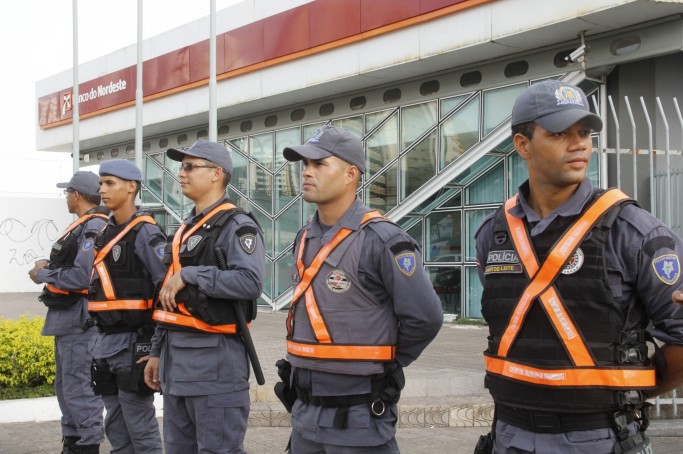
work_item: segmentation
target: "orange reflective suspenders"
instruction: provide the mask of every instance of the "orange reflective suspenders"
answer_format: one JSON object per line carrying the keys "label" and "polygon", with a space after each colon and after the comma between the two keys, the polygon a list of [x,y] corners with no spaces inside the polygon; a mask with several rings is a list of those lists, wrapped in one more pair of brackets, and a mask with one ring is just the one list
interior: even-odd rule
{"label": "orange reflective suspenders", "polygon": [[[312,286],[313,281],[319,272],[323,263],[332,251],[354,231],[344,227],[337,232],[333,238],[320,249],[308,268],[304,268],[303,259],[304,248],[307,231],[303,233],[300,243],[296,264],[301,280],[295,289],[286,323],[287,327],[287,349],[289,353],[298,356],[319,359],[389,361],[395,358],[395,346],[349,345],[334,344],[316,301]],[[303,295],[306,308],[312,328],[318,342],[317,344],[296,342],[292,340],[293,330],[293,316],[296,303]],[[365,214],[361,222],[361,226],[374,219],[383,217],[378,211],[372,211]]]}
{"label": "orange reflective suspenders", "polygon": [[143,215],[135,218],[114,238],[97,253],[93,265],[93,273],[97,273],[100,279],[103,291],[106,297],[106,301],[88,301],[88,310],[92,312],[120,310],[144,310],[151,309],[152,305],[152,300],[121,300],[117,299],[108,270],[104,261],[111,250],[125,235],[137,225],[143,222],[156,224],[156,222],[150,215]]}
{"label": "orange reflective suspenders", "polygon": [[[549,253],[543,264],[539,266],[525,226],[522,220],[513,216],[509,212],[516,204],[516,196],[505,202],[504,211],[515,249],[530,280],[519,299],[500,341],[497,352],[485,354],[486,372],[517,380],[536,384],[554,386],[584,386],[625,388],[655,386],[655,369],[626,369],[597,367],[594,359],[557,292],[554,282],[571,255],[604,213],[617,203],[629,198],[619,190],[614,189],[603,193],[563,235]],[[559,369],[547,369],[529,366],[507,358],[510,349],[521,329],[527,313],[536,297],[540,300],[550,321],[566,348],[574,367]]]}
{"label": "orange reflective suspenders", "polygon": [[[157,321],[168,324],[186,327],[205,332],[221,334],[237,334],[237,328],[236,324],[210,325],[191,315],[183,302],[179,302],[177,306],[179,313],[166,311],[161,309],[157,309],[152,313],[152,318]],[[164,286],[174,274],[179,273],[182,267],[180,263],[180,248],[192,235],[196,231],[215,215],[222,212],[235,209],[235,205],[228,203],[224,203],[216,207],[209,212],[204,217],[185,233],[187,225],[183,223],[179,228],[175,234],[172,243],[172,262],[167,272],[163,282]]]}

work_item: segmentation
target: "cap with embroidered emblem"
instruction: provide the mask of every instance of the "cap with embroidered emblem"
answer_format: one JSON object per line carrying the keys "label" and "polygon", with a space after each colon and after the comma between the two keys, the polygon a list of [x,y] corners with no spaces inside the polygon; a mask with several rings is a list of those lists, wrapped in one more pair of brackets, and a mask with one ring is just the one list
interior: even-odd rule
{"label": "cap with embroidered emblem", "polygon": [[557,80],[547,80],[530,85],[517,99],[512,110],[512,126],[528,122],[534,122],[552,133],[557,133],[565,130],[581,120],[586,120],[594,131],[601,131],[603,124],[599,116],[590,111],[588,100],[583,91],[577,86]]}
{"label": "cap with embroidered emblem", "polygon": [[132,162],[124,159],[115,159],[111,160],[105,161],[99,167],[99,175],[111,175],[125,180],[134,181],[141,181],[142,177],[140,169]]}
{"label": "cap with embroidered emblem", "polygon": [[298,161],[305,158],[315,160],[324,159],[331,156],[334,156],[356,167],[363,173],[365,172],[365,159],[363,146],[359,137],[345,129],[331,125],[326,125],[321,128],[317,129],[315,133],[307,142],[302,145],[286,147],[283,151],[283,156],[290,161]]}
{"label": "cap with embroidered emblem", "polygon": [[71,188],[81,194],[99,196],[99,177],[91,171],[76,171],[69,182],[61,182],[56,184],[56,187],[61,188]]}
{"label": "cap with embroidered emblem", "polygon": [[219,143],[203,140],[197,140],[191,147],[186,150],[169,148],[166,153],[170,159],[181,162],[185,156],[189,156],[207,160],[224,169],[227,173],[232,174],[233,170],[232,160],[225,146]]}

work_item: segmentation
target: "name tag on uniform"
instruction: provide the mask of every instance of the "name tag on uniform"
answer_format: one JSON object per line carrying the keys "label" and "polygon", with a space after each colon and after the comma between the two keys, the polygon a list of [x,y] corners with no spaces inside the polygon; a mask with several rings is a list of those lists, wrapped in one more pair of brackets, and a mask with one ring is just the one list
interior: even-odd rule
{"label": "name tag on uniform", "polygon": [[151,342],[147,342],[149,343],[135,343],[135,356],[145,356],[150,354],[151,352]]}

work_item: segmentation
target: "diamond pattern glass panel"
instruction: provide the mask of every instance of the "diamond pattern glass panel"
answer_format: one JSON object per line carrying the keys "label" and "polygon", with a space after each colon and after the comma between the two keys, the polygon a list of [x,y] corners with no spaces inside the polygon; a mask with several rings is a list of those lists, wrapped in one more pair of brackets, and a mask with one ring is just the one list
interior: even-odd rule
{"label": "diamond pattern glass panel", "polygon": [[295,198],[298,194],[300,190],[300,162],[290,162],[282,168],[280,172],[275,175],[275,188],[276,192],[275,205],[276,205],[275,212],[277,213]]}
{"label": "diamond pattern glass panel", "polygon": [[448,115],[452,111],[468,98],[469,95],[461,95],[457,96],[443,99],[440,102],[440,110],[442,119]]}
{"label": "diamond pattern glass panel", "polygon": [[155,163],[157,162],[149,159],[145,159],[145,164],[146,168],[145,175],[145,184],[148,190],[154,194],[160,199],[162,199],[163,172],[161,167]]}
{"label": "diamond pattern glass panel", "polygon": [[480,125],[479,116],[479,95],[471,100],[448,119],[441,126],[441,144],[440,163],[442,168],[449,164],[459,157],[473,146],[479,141],[479,129]]}
{"label": "diamond pattern glass panel", "polygon": [[246,211],[250,211],[250,205],[246,197],[242,196],[241,194],[234,190],[234,188],[229,184],[227,192],[228,196],[233,203],[238,207]]}
{"label": "diamond pattern glass panel", "polygon": [[424,138],[407,153],[401,159],[401,179],[403,188],[402,195],[402,201],[408,197],[436,174],[436,142],[437,136],[435,131]]}
{"label": "diamond pattern glass panel", "polygon": [[263,279],[263,293],[269,298],[273,298],[272,290],[273,280],[272,276],[273,272],[273,262],[270,258],[266,257],[264,269],[265,269]]}
{"label": "diamond pattern glass panel", "polygon": [[302,197],[302,205],[304,214],[303,219],[303,223],[306,224],[314,215],[317,209],[317,208],[316,204],[306,202]]}
{"label": "diamond pattern glass panel", "polygon": [[462,260],[461,249],[461,211],[456,210],[444,212],[434,212],[426,217],[427,241],[425,254],[427,262],[459,262]]}
{"label": "diamond pattern glass panel", "polygon": [[283,156],[283,150],[287,147],[301,144],[301,136],[300,138],[301,131],[299,127],[285,129],[287,130],[276,131],[275,136],[276,136],[275,143],[275,155],[276,169],[278,169],[287,162]]}
{"label": "diamond pattern glass panel", "polygon": [[300,228],[301,210],[300,203],[295,203],[275,220],[275,227],[274,232],[275,238],[274,242],[275,250],[275,256],[287,249],[290,249],[296,235]]}
{"label": "diamond pattern glass panel", "polygon": [[303,139],[304,143],[315,134],[316,130],[320,128],[326,124],[323,122],[319,122],[321,123],[317,123],[306,125],[303,128]]}
{"label": "diamond pattern glass panel", "polygon": [[528,178],[528,174],[525,161],[516,152],[512,152],[508,157],[508,194],[511,195],[516,194],[520,185]]}
{"label": "diamond pattern glass panel", "polygon": [[388,109],[382,111],[369,113],[365,115],[365,131],[369,132],[391,114],[396,109]]}
{"label": "diamond pattern glass panel", "polygon": [[236,149],[246,154],[248,150],[248,138],[246,137],[242,137],[240,138],[230,139],[227,143]]}
{"label": "diamond pattern glass panel", "polygon": [[469,205],[504,202],[505,198],[505,191],[503,163],[502,159],[498,165],[479,178],[470,186],[466,188],[465,193],[466,203]]}
{"label": "diamond pattern glass panel", "polygon": [[249,195],[251,202],[256,204],[270,214],[272,214],[273,176],[266,170],[250,161],[249,167],[250,169],[250,188]]}
{"label": "diamond pattern glass panel", "polygon": [[275,284],[276,294],[274,295],[276,298],[287,291],[293,284],[292,281],[292,277],[294,270],[293,266],[294,262],[293,254],[285,254],[275,262]]}
{"label": "diamond pattern glass panel", "polygon": [[182,194],[182,189],[179,182],[166,173],[163,177],[164,191],[164,203],[170,207],[183,218],[187,215],[187,213],[184,208],[185,203],[184,200],[185,198]]}
{"label": "diamond pattern glass panel", "polygon": [[382,168],[398,156],[398,120],[396,114],[370,136],[366,138],[365,144],[366,152],[366,179],[381,171]]}
{"label": "diamond pattern glass panel", "polygon": [[380,175],[365,187],[365,201],[368,206],[373,209],[377,209],[384,213],[394,208],[398,204],[397,189],[397,162],[389,167]]}
{"label": "diamond pattern glass panel", "polygon": [[437,110],[437,101],[432,101],[424,103],[405,107],[401,109],[402,150],[405,150],[419,137],[436,124]]}
{"label": "diamond pattern glass panel", "polygon": [[465,237],[467,240],[466,255],[464,259],[466,261],[477,261],[476,252],[476,244],[474,240],[474,234],[485,217],[492,213],[495,209],[480,209],[478,210],[465,210],[465,220],[466,228]]}
{"label": "diamond pattern glass panel", "polygon": [[264,242],[266,254],[267,256],[272,257],[273,255],[273,227],[271,218],[256,208],[252,204],[251,211],[252,215],[255,217],[258,223],[263,231],[264,235]]}
{"label": "diamond pattern glass panel", "polygon": [[231,155],[233,166],[233,171],[230,184],[242,192],[246,194],[248,190],[248,159],[238,152],[232,150]]}
{"label": "diamond pattern glass panel", "polygon": [[466,275],[466,290],[465,294],[466,314],[467,318],[482,318],[481,309],[481,299],[483,291],[483,288],[478,276],[477,267],[465,267]]}
{"label": "diamond pattern glass panel", "polygon": [[511,115],[513,105],[519,94],[528,86],[524,83],[492,90],[484,92],[484,137],[488,134]]}
{"label": "diamond pattern glass panel", "polygon": [[250,136],[249,141],[249,151],[251,159],[260,163],[269,170],[273,170],[273,133],[268,133]]}
{"label": "diamond pattern glass panel", "polygon": [[358,137],[363,138],[364,135],[363,130],[363,117],[359,115],[359,116],[350,117],[341,119],[335,120],[331,123],[336,126],[344,128],[357,135]]}

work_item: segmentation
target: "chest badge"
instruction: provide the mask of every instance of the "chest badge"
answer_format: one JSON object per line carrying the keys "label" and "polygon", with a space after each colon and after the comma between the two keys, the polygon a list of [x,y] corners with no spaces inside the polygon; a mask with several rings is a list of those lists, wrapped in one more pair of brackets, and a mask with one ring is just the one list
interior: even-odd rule
{"label": "chest badge", "polygon": [[680,275],[680,264],[678,256],[675,254],[665,254],[652,260],[652,266],[658,278],[667,285],[672,285],[676,283]]}
{"label": "chest badge", "polygon": [[561,272],[564,275],[570,275],[576,273],[582,266],[584,262],[584,254],[580,247],[576,249],[576,250],[565,266]]}
{"label": "chest badge", "polygon": [[202,236],[198,235],[194,235],[187,240],[187,251],[191,251],[199,244],[202,239]]}
{"label": "chest badge", "polygon": [[249,254],[253,253],[255,249],[256,243],[256,238],[254,234],[246,234],[239,237],[239,241],[242,248]]}
{"label": "chest badge", "polygon": [[336,293],[343,293],[350,289],[351,283],[345,271],[339,270],[334,270],[328,274],[326,282],[328,288],[332,291]]}
{"label": "chest badge", "polygon": [[407,252],[395,256],[394,258],[398,268],[403,274],[407,276],[411,276],[414,272],[416,267],[416,258],[414,252]]}
{"label": "chest badge", "polygon": [[120,245],[115,245],[112,249],[111,251],[114,262],[118,262],[121,256],[122,249]]}

